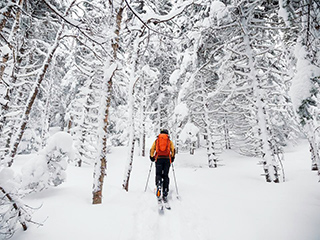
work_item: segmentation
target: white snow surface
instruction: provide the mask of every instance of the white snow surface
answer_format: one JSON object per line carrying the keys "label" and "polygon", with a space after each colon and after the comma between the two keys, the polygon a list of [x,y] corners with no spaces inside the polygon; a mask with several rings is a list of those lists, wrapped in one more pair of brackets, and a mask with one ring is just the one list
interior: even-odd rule
{"label": "white snow surface", "polygon": [[[176,157],[174,168],[178,185],[180,199],[177,198],[172,170],[170,172],[170,195],[171,210],[165,210],[163,215],[158,215],[156,198],[154,194],[154,167],[152,170],[148,187],[146,193],[144,190],[150,165],[149,157],[135,156],[129,187],[129,192],[125,192],[121,187],[127,154],[127,150],[121,147],[113,149],[112,153],[108,156],[108,171],[103,191],[103,203],[99,205],[91,205],[93,174],[93,167],[85,166],[81,168],[69,166],[67,170],[68,180],[60,186],[29,195],[24,199],[25,203],[33,207],[43,206],[33,214],[33,220],[44,225],[40,227],[29,223],[29,229],[25,232],[18,226],[18,230],[11,240],[33,240],[37,239],[46,240],[84,240],[93,239],[146,240],[150,239],[165,240],[213,240],[243,240],[318,240],[320,236],[320,194],[317,173],[310,171],[310,156],[307,143],[303,141],[296,146],[286,149],[284,166],[286,171],[286,182],[278,184],[272,183],[266,183],[261,175],[262,167],[257,165],[258,159],[241,156],[232,151],[224,152],[221,157],[224,165],[216,169],[208,169],[207,164],[206,153],[204,149],[197,150],[195,154],[179,153]],[[21,157],[15,161],[15,167],[19,167],[29,156]]]}

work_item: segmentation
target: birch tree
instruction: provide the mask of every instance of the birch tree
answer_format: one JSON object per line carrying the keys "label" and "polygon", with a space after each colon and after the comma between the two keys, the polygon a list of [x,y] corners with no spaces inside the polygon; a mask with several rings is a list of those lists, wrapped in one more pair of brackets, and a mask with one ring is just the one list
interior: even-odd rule
{"label": "birch tree", "polygon": [[124,1],[121,1],[119,5],[115,6],[110,6],[110,10],[111,9],[115,8],[115,18],[113,21],[115,28],[114,37],[111,41],[112,57],[109,62],[106,63],[103,84],[103,93],[100,104],[101,113],[99,114],[100,118],[100,128],[102,128],[100,131],[98,149],[98,157],[95,164],[94,176],[93,195],[93,204],[100,204],[102,201],[102,193],[103,187],[104,177],[106,173],[107,159],[107,130],[109,119],[109,114],[111,103],[112,96],[113,78],[117,69],[117,60],[118,50],[120,46],[120,34],[121,26],[123,18],[124,5]]}
{"label": "birch tree", "polygon": [[137,39],[133,41],[133,44],[132,57],[129,71],[129,75],[128,98],[128,109],[129,111],[128,116],[129,138],[129,144],[127,161],[126,166],[124,179],[123,183],[123,187],[127,192],[129,189],[129,182],[132,169],[134,155],[135,137],[135,131],[134,106],[135,96],[134,98],[135,89],[134,91],[136,81],[138,81],[137,75],[138,47],[138,43],[139,39]]}

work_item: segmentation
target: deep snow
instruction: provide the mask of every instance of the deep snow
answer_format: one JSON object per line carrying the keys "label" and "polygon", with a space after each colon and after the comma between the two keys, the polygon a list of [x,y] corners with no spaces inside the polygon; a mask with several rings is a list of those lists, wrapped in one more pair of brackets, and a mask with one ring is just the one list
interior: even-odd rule
{"label": "deep snow", "polygon": [[[79,168],[69,165],[67,171],[67,181],[61,185],[29,196],[24,199],[27,204],[34,207],[43,206],[33,214],[33,220],[43,224],[43,226],[29,225],[29,229],[24,233],[20,227],[12,240],[80,240],[97,239],[142,240],[155,239],[194,240],[198,239],[205,240],[265,240],[320,240],[320,185],[317,174],[310,170],[310,156],[306,142],[302,141],[297,146],[286,149],[284,165],[287,181],[279,184],[267,183],[261,175],[262,167],[257,165],[258,159],[241,156],[232,151],[224,152],[221,158],[224,165],[216,169],[207,169],[205,150],[197,150],[194,156],[184,153],[178,154],[174,165],[180,197],[180,201],[176,197],[175,187],[172,172],[170,172],[171,184],[170,203],[173,210],[165,210],[165,215],[159,215],[157,209],[157,203],[154,193],[154,167],[152,171],[148,189],[144,192],[145,185],[150,165],[149,157],[135,156],[133,168],[129,186],[129,192],[125,192],[121,187],[124,173],[127,151],[123,148],[114,148],[108,159],[108,174],[105,179],[103,204],[99,205],[91,205],[93,176],[93,166],[86,166]],[[17,168],[24,161],[25,157],[20,157],[15,164]]]}

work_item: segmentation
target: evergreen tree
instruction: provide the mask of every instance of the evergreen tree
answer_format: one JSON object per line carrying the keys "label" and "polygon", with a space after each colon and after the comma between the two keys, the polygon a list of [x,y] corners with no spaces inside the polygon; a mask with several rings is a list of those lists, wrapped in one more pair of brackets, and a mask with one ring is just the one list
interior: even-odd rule
{"label": "evergreen tree", "polygon": [[312,169],[320,171],[319,168],[320,160],[318,148],[317,146],[319,141],[318,136],[318,131],[319,121],[318,117],[319,111],[319,99],[318,94],[320,70],[320,64],[318,55],[320,39],[320,19],[319,15],[320,11],[320,4],[316,1],[305,0],[303,1],[280,1],[281,11],[282,9],[281,15],[288,27],[296,26],[291,31],[286,31],[286,45],[291,51],[291,56],[296,60],[295,67],[296,71],[293,75],[292,85],[290,92],[292,98],[294,110],[296,111],[303,131],[306,135],[309,141],[312,164]]}

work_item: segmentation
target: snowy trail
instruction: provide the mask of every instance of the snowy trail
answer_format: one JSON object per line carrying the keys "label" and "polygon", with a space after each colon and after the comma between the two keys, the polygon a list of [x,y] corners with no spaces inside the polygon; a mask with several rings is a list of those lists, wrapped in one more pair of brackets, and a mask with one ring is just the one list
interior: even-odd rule
{"label": "snowy trail", "polygon": [[190,220],[190,206],[189,210],[185,209],[183,203],[176,198],[176,196],[169,196],[170,206],[171,204],[172,209],[170,210],[165,209],[163,215],[158,214],[157,203],[156,198],[153,192],[149,191],[141,196],[141,205],[135,214],[135,226],[137,227],[135,233],[132,237],[132,239],[157,239],[155,240],[174,239],[178,240],[181,239],[187,240],[190,239],[201,239],[197,230],[194,225]]}
{"label": "snowy trail", "polygon": [[177,240],[232,240],[236,239],[245,240],[320,240],[320,194],[317,174],[310,171],[309,153],[307,145],[303,144],[297,148],[287,150],[285,164],[287,182],[279,184],[267,184],[260,175],[262,168],[257,163],[257,159],[244,157],[230,151],[223,154],[224,165],[216,169],[207,169],[205,151],[201,150],[192,155],[182,153],[177,156],[175,163],[175,169],[181,201],[176,198],[174,182],[172,171],[170,173],[170,200],[171,210],[165,210],[164,216],[158,214],[157,201],[153,191],[154,185],[154,168],[152,172],[147,191],[143,192],[150,165],[149,159],[136,156],[128,193],[121,189],[124,167],[125,157],[123,149],[115,149],[109,157],[108,168],[108,173],[105,183],[103,204],[96,206],[91,205],[92,167],[77,168],[70,166],[68,170],[68,180],[63,185],[29,196],[25,200],[31,206],[38,206],[43,203],[42,208],[36,211],[33,220],[41,222],[47,219],[42,227],[31,226],[27,232],[22,232],[20,228],[12,239],[17,240],[57,240],[86,240],[95,238],[117,240],[145,240],[149,239],[164,240],[172,239]]}

